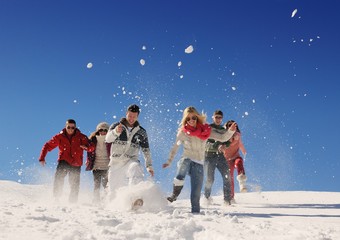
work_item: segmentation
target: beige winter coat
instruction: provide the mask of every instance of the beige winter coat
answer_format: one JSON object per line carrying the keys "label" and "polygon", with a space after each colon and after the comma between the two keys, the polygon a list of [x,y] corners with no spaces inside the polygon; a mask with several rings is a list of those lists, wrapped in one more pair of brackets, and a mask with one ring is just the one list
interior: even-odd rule
{"label": "beige winter coat", "polygon": [[[197,137],[191,136],[180,130],[179,129],[176,139],[175,143],[172,148],[169,155],[167,162],[170,166],[178,150],[180,145],[183,144],[183,151],[182,158],[188,158],[197,163],[202,164],[204,163],[205,155],[205,147],[207,140],[203,140]],[[223,142],[227,141],[231,138],[234,133],[235,132],[229,130],[223,134],[220,133],[212,129],[211,133],[209,138],[218,141]]]}

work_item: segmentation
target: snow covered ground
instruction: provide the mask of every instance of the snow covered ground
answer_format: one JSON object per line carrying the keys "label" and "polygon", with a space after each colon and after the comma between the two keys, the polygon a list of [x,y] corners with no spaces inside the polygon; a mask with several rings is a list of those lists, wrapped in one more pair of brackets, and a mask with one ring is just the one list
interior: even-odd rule
{"label": "snow covered ground", "polygon": [[[145,199],[145,206],[136,212],[129,210],[127,205],[117,201],[107,206],[95,206],[91,204],[92,194],[83,190],[81,191],[79,203],[75,205],[69,205],[65,199],[59,203],[54,203],[51,197],[51,190],[50,186],[34,185],[25,185],[9,181],[0,181],[0,239],[27,239],[60,239],[64,240],[79,239],[103,240],[108,239],[238,239],[288,239],[310,239],[323,240],[340,239],[340,192],[258,192],[244,193],[236,195],[237,204],[227,207],[222,204],[222,196],[214,196],[214,203],[208,206],[201,200],[202,207],[200,215],[191,215],[190,210],[190,203],[188,199],[180,199],[170,205],[164,199],[157,186],[150,183],[143,186],[146,194],[134,190],[135,195],[142,194]],[[124,200],[124,190],[120,198]]]}

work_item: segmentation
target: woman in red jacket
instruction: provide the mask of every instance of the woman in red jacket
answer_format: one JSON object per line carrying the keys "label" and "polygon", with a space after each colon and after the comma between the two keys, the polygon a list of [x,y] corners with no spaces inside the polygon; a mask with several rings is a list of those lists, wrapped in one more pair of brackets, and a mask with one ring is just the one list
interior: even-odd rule
{"label": "woman in red jacket", "polygon": [[64,179],[67,174],[69,175],[70,190],[69,201],[73,203],[78,201],[78,197],[80,182],[80,175],[81,167],[83,163],[83,150],[90,151],[94,151],[94,146],[90,142],[86,135],[82,134],[78,128],[76,128],[76,123],[74,119],[69,119],[66,121],[66,125],[64,129],[50,140],[44,144],[40,154],[39,161],[42,166],[45,166],[46,163],[45,158],[48,152],[51,151],[57,147],[59,147],[58,165],[56,170],[54,182],[53,191],[54,198],[58,201],[61,195],[64,183]]}

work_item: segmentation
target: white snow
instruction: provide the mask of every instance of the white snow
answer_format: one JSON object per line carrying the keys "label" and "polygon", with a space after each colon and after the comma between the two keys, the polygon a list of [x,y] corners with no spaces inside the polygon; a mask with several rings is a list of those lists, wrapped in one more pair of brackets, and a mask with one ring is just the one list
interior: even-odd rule
{"label": "white snow", "polygon": [[[340,239],[340,192],[264,192],[236,193],[236,203],[231,206],[223,206],[222,201],[222,196],[213,196],[213,204],[206,206],[201,200],[201,214],[197,215],[190,214],[190,200],[181,198],[172,204],[167,203],[155,184],[147,183],[134,193],[138,195],[143,194],[145,205],[137,211],[127,210],[126,199],[127,189],[121,192],[119,201],[106,206],[95,206],[91,204],[92,198],[91,188],[87,190],[81,189],[79,203],[73,206],[67,203],[67,196],[59,203],[53,203],[51,196],[51,187],[40,185],[25,185],[9,181],[0,181],[0,220],[0,239],[52,240],[57,239],[67,240],[72,239],[76,240],[141,239],[222,239],[257,239],[266,240],[287,239],[313,239],[333,240]],[[68,195],[68,189],[63,194]],[[190,189],[189,185],[184,188]],[[67,180],[64,187],[68,185]]]}
{"label": "white snow", "polygon": [[93,65],[90,61],[87,65],[87,68],[90,69],[94,66]]}
{"label": "white snow", "polygon": [[296,15],[297,11],[297,9],[294,9],[291,15],[291,19],[292,18]]}
{"label": "white snow", "polygon": [[145,64],[145,60],[144,59],[140,59],[140,63],[143,67]]}
{"label": "white snow", "polygon": [[185,50],[185,53],[189,54],[193,52],[194,49],[192,45],[188,46]]}
{"label": "white snow", "polygon": [[182,64],[182,62],[180,60],[177,65],[179,68]]}

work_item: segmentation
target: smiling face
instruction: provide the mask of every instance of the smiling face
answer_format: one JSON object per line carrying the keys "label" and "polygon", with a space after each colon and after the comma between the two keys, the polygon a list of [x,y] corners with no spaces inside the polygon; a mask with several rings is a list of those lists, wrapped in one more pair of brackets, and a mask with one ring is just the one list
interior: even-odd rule
{"label": "smiling face", "polygon": [[70,135],[74,134],[75,128],[76,130],[76,125],[73,123],[66,123],[66,126],[65,126],[67,134]]}
{"label": "smiling face", "polygon": [[188,125],[192,127],[196,127],[197,123],[197,119],[198,119],[196,115],[193,113],[189,113],[186,118],[186,122]]}
{"label": "smiling face", "polygon": [[127,111],[126,115],[126,119],[129,125],[132,127],[134,124],[138,119],[138,114],[139,116],[138,112],[135,112]]}

